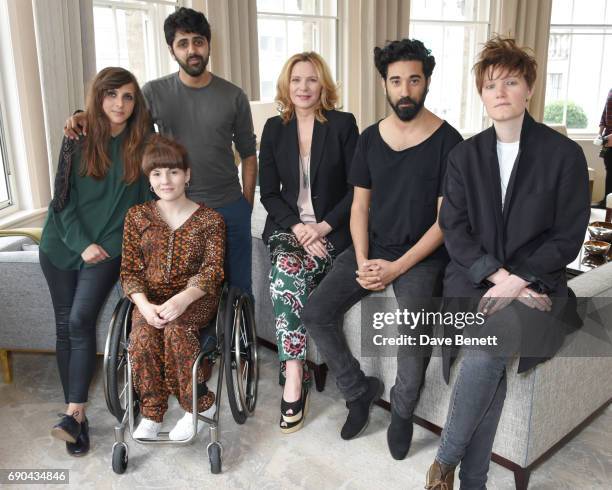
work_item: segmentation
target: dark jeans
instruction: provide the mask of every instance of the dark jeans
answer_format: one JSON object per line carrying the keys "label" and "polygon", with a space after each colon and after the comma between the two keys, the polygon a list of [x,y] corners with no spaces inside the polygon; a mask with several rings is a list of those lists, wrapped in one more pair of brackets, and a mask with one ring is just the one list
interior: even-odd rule
{"label": "dark jeans", "polygon": [[517,313],[515,305],[510,305],[488,319],[483,327],[482,336],[492,335],[497,337],[499,348],[493,349],[466,348],[459,368],[459,372],[453,388],[447,418],[436,459],[448,465],[455,466],[461,463],[459,475],[462,490],[485,490],[493,444],[505,399],[507,386],[506,373],[506,366],[510,358],[521,349],[521,318]]}
{"label": "dark jeans", "polygon": [[[311,295],[302,313],[303,323],[316,344],[331,373],[335,376],[338,387],[346,401],[355,400],[367,390],[365,376],[358,362],[350,352],[341,328],[343,315],[354,304],[371,293],[356,282],[357,264],[354,250],[352,246],[336,258],[331,270]],[[415,266],[393,282],[394,292],[400,309],[406,309],[410,311],[431,310],[433,303],[432,298],[441,294],[441,286],[445,263],[437,260],[425,260]],[[392,410],[404,418],[410,418],[417,403],[431,353],[431,347],[423,346],[423,352],[415,352],[419,347],[398,350],[398,364],[396,382],[391,391],[391,402]],[[410,332],[417,335],[421,333],[418,329]],[[409,333],[400,329],[400,334]]]}
{"label": "dark jeans", "polygon": [[226,280],[230,286],[235,286],[252,295],[252,281],[251,277],[252,269],[252,252],[251,245],[252,241],[251,230],[251,218],[252,208],[243,195],[242,197],[233,203],[214,209],[223,216],[225,222],[227,239],[226,246],[225,268]]}
{"label": "dark jeans", "polygon": [[461,464],[459,475],[462,490],[477,490],[486,489],[486,484],[493,444],[505,399],[507,386],[506,373],[507,358],[494,357],[484,351],[477,351],[462,360],[459,373],[453,389],[447,420],[442,434],[441,443],[436,458],[440,462],[454,466]]}
{"label": "dark jeans", "polygon": [[58,366],[66,403],[86,403],[88,398],[88,390],[95,368],[96,342],[96,324],[98,315],[109,292],[118,279],[121,261],[120,257],[98,265],[78,270],[62,270],[55,267],[41,250],[39,254],[40,264],[49,287],[55,314],[56,328],[56,353]]}

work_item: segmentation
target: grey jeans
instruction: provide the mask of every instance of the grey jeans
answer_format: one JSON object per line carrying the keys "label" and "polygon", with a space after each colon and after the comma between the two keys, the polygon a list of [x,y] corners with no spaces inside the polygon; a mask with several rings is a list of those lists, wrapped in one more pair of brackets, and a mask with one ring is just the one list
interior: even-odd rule
{"label": "grey jeans", "polygon": [[444,464],[455,466],[461,463],[459,475],[462,490],[485,490],[493,444],[504,403],[507,389],[506,366],[515,353],[520,350],[521,340],[521,319],[517,313],[515,305],[511,305],[490,317],[482,328],[482,336],[492,335],[498,338],[499,347],[495,349],[465,348],[451,397],[446,421],[436,459]]}
{"label": "grey jeans", "polygon": [[[310,296],[302,314],[303,324],[317,346],[331,373],[335,376],[337,385],[346,401],[352,401],[360,397],[367,389],[367,384],[359,363],[349,350],[342,329],[342,318],[348,309],[372,292],[361,287],[356,281],[357,264],[354,249],[352,246],[338,256],[328,274]],[[440,295],[445,262],[438,260],[423,260],[393,282],[394,292],[400,309],[407,309],[411,311],[430,310],[434,302],[433,298]],[[417,403],[431,353],[431,347],[421,347],[426,351],[418,353],[400,348],[398,352],[398,367],[395,385],[391,391],[391,402],[392,410],[404,418],[410,418]],[[417,335],[421,332],[417,329],[410,332]]]}

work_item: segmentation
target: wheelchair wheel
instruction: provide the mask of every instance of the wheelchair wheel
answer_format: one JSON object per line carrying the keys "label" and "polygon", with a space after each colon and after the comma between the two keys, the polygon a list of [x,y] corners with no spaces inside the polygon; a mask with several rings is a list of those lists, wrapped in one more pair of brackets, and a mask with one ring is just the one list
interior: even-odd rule
{"label": "wheelchair wheel", "polygon": [[123,444],[117,444],[113,446],[112,457],[112,467],[113,471],[117,474],[123,474],[126,469],[128,464],[128,460],[127,447]]}
{"label": "wheelchair wheel", "polygon": [[[127,298],[123,298],[117,305],[111,319],[110,325],[105,348],[104,365],[104,374],[105,396],[108,409],[121,424],[128,404],[128,359],[127,354],[129,333],[131,326],[131,316],[133,305]],[[138,413],[138,406],[136,403],[134,407],[135,417]]]}
{"label": "wheelchair wheel", "polygon": [[221,447],[217,442],[211,443],[208,447],[208,453],[211,471],[212,474],[220,474],[222,470],[221,451]]}
{"label": "wheelchair wheel", "polygon": [[224,339],[224,362],[226,371],[228,398],[234,420],[239,424],[243,424],[248,416],[252,414],[255,408],[257,393],[258,372],[257,349],[257,340],[254,317],[253,304],[249,296],[241,293],[237,288],[231,288],[228,294],[224,317],[225,328]]}

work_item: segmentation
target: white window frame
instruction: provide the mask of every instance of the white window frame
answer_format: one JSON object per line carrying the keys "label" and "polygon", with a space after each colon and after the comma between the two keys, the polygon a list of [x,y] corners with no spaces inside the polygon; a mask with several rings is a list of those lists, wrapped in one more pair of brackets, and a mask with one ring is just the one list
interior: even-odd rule
{"label": "white window frame", "polygon": [[[330,20],[334,21],[335,27],[335,59],[334,70],[336,77],[335,81],[337,85],[341,85],[342,49],[341,40],[342,38],[340,30],[341,26],[341,21],[339,13],[340,7],[337,0],[332,0],[336,2],[336,16],[326,15],[304,14],[279,12],[263,11],[257,10],[257,23],[260,20],[286,20],[284,21],[297,20],[305,21],[312,20]],[[288,39],[288,23],[285,21],[285,35]]]}
{"label": "white window frame", "polygon": [[[145,49],[145,66],[147,66],[147,79],[150,80],[161,77],[166,73],[162,69],[162,54],[168,50],[163,30],[163,24],[165,17],[161,15],[157,6],[173,7],[178,8],[184,3],[179,0],[137,0],[133,2],[122,0],[93,0],[93,7],[111,8],[113,15],[115,27],[116,44],[119,45],[118,32],[116,28],[117,22],[117,9],[126,10],[134,10],[147,12],[149,22],[145,23],[145,34],[148,46],[154,46],[152,58],[149,49]],[[146,82],[142,80],[142,85]],[[138,1],[144,3],[136,3]]]}
{"label": "white window frame", "polygon": [[[4,64],[6,61],[3,56],[4,52],[0,52],[0,64],[3,68],[3,72],[0,78],[0,150],[4,167],[0,169],[0,179],[6,178],[7,189],[8,193],[8,200],[0,202],[0,218],[3,218],[19,210],[18,193],[18,188],[15,176],[15,169],[14,154],[11,148],[10,127],[9,115],[7,112],[7,98],[9,95],[6,91],[7,87],[3,83],[10,83],[3,77],[9,74],[4,72]],[[0,8],[0,13],[7,17],[0,23],[0,27],[4,28],[3,22],[8,22],[8,12],[3,4]]]}
{"label": "white window frame", "polygon": [[[554,24],[551,22],[550,27],[549,40],[553,35],[566,34],[569,36],[569,40],[567,66],[571,68],[572,54],[573,36],[577,34],[582,35],[589,35],[600,36],[602,40],[602,46],[605,42],[605,38],[612,35],[612,26],[608,24]],[[568,136],[583,139],[589,139],[596,136],[598,132],[587,129],[567,128]],[[561,124],[566,125],[567,117],[567,104],[569,93],[569,81],[572,74],[568,68],[567,73],[567,79],[565,82],[565,90],[563,91],[563,100],[567,103],[564,104],[563,115]],[[602,76],[600,70],[598,80],[598,87],[597,94],[601,93],[602,81]],[[608,9],[612,9],[612,0],[605,1],[605,13]],[[599,66],[601,67],[603,63],[604,51],[603,46]],[[602,29],[605,32],[589,32]],[[602,109],[605,103],[605,99],[601,101]],[[571,6],[576,7],[576,3],[574,1]],[[546,74],[546,80],[548,83],[548,77]]]}
{"label": "white window frame", "polygon": [[[486,26],[487,30],[487,34],[486,38],[489,39],[491,35],[491,27],[494,21],[494,16],[497,9],[496,1],[504,1],[502,0],[489,0],[489,18],[485,21],[472,20],[468,21],[460,20],[419,19],[409,18],[410,24],[449,26],[461,26],[466,27],[475,26]],[[463,136],[470,136],[478,133],[488,127],[488,118],[482,102],[481,107],[480,128],[463,128],[457,127]],[[443,78],[445,71],[444,63],[436,63],[435,76]]]}
{"label": "white window frame", "polygon": [[12,169],[12,160],[9,145],[9,139],[6,131],[7,125],[6,123],[7,119],[5,112],[5,107],[3,93],[3,88],[0,79],[0,150],[3,167],[0,171],[0,179],[6,179],[8,198],[6,201],[0,201],[0,217],[15,211],[17,207],[15,199],[15,188],[14,173]]}

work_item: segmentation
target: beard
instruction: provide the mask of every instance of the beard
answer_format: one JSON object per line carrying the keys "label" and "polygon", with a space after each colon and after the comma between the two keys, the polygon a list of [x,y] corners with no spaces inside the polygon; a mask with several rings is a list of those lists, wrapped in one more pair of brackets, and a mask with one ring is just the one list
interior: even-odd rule
{"label": "beard", "polygon": [[[204,57],[197,55],[192,55],[185,61],[175,58],[180,67],[189,75],[193,77],[197,77],[201,75],[206,69],[209,60],[209,56]],[[189,61],[195,59],[199,60],[199,63],[196,65],[190,65]]]}
{"label": "beard", "polygon": [[[394,104],[387,92],[387,101],[399,119],[404,122],[408,122],[415,118],[424,106],[425,101],[427,94],[427,89],[423,94],[420,100],[415,100],[408,96],[401,98]],[[405,104],[413,104],[406,107],[399,107]]]}

